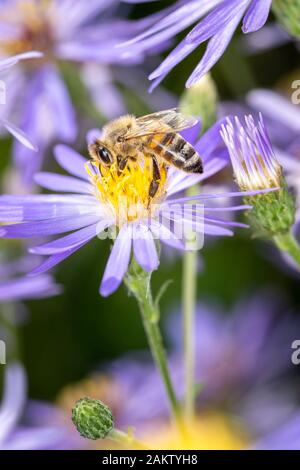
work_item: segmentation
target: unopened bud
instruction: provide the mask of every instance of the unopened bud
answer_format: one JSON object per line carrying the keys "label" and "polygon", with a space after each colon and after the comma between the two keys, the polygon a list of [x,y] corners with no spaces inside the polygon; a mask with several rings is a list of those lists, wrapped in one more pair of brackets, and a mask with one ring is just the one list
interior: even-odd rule
{"label": "unopened bud", "polygon": [[289,192],[279,163],[274,152],[261,115],[257,123],[251,115],[246,117],[244,126],[238,118],[227,120],[227,124],[222,126],[221,134],[229,152],[236,181],[241,190],[249,192],[261,191],[261,194],[255,194],[245,197],[245,203],[251,205],[252,209],[249,213],[249,219],[256,235],[270,238],[282,234],[288,233],[295,221],[295,204],[294,197]]}
{"label": "unopened bud", "polygon": [[294,36],[300,38],[300,0],[272,0],[272,6],[273,10],[278,20],[289,33]]}
{"label": "unopened bud", "polygon": [[78,431],[82,437],[93,440],[106,438],[114,428],[114,422],[112,413],[109,407],[104,404],[100,400],[92,399],[88,397],[84,397],[76,402],[75,406],[72,411],[72,420]]}
{"label": "unopened bud", "polygon": [[200,117],[202,125],[202,132],[204,132],[210,128],[215,122],[217,117],[217,90],[214,82],[210,75],[211,74],[206,74],[195,84],[189,88],[186,89],[183,93],[180,100],[180,107],[185,114]]}

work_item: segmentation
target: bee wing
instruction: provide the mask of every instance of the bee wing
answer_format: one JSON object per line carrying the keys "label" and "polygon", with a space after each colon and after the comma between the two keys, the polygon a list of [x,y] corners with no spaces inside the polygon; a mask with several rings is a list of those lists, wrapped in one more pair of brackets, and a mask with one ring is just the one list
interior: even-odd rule
{"label": "bee wing", "polygon": [[175,133],[194,126],[198,121],[195,117],[186,116],[177,108],[167,110],[151,114],[138,118],[137,119],[138,128],[128,132],[125,140],[133,139],[150,135],[158,134]]}

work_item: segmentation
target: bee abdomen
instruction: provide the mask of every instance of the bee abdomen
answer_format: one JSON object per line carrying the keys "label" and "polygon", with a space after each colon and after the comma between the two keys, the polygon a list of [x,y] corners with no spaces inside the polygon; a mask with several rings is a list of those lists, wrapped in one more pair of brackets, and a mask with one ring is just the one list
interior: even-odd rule
{"label": "bee abdomen", "polygon": [[199,155],[195,150],[192,145],[187,142],[178,134],[174,134],[173,137],[172,143],[169,145],[170,151],[173,155],[172,162],[175,166],[187,172],[199,173],[203,173],[203,167],[201,159]]}

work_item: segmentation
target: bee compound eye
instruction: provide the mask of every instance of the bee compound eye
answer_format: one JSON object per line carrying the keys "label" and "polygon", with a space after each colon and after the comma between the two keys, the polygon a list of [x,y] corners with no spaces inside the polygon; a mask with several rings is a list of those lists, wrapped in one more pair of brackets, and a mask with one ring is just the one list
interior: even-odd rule
{"label": "bee compound eye", "polygon": [[99,158],[104,164],[108,165],[112,163],[113,159],[111,154],[107,148],[102,146],[97,146],[96,149],[97,154]]}

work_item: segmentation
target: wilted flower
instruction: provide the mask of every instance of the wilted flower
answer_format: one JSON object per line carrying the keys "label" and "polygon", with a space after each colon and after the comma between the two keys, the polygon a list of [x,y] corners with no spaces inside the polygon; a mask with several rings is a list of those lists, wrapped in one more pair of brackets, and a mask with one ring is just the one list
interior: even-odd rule
{"label": "wilted flower", "polygon": [[[16,144],[14,151],[14,157],[21,169],[25,182],[30,183],[34,172],[40,169],[43,157],[49,144],[55,140],[73,142],[77,133],[75,110],[58,66],[63,60],[86,65],[84,70],[73,69],[72,73],[81,74],[82,79],[90,89],[93,97],[95,85],[91,77],[96,74],[103,100],[95,99],[95,106],[100,105],[101,112],[106,113],[113,109],[116,114],[124,111],[124,105],[114,85],[109,66],[115,64],[128,64],[140,62],[143,56],[135,47],[125,53],[119,49],[115,48],[116,44],[130,37],[138,28],[127,21],[110,15],[107,8],[120,5],[120,0],[108,1],[92,0],[88,2],[77,0],[52,0],[46,1],[26,0],[2,0],[1,4],[0,21],[1,26],[0,39],[0,56],[19,54],[35,49],[43,53],[42,59],[28,61],[10,71],[6,78],[8,93],[8,103],[0,112],[5,119],[13,113],[17,115],[19,124],[39,146],[39,154],[33,155]],[[94,68],[101,63],[102,69]]]}
{"label": "wilted flower", "polygon": [[[110,237],[116,238],[105,270],[100,289],[102,295],[107,296],[116,290],[121,283],[129,264],[132,246],[135,258],[140,266],[149,273],[158,267],[159,261],[155,238],[177,249],[186,249],[186,240],[192,231],[200,236],[198,248],[202,241],[202,235],[232,235],[231,226],[245,227],[245,225],[225,220],[213,215],[226,209],[209,206],[209,201],[217,198],[242,196],[239,192],[223,194],[198,194],[194,196],[172,197],[176,194],[214,174],[226,165],[226,151],[222,146],[219,134],[220,125],[216,124],[195,144],[195,149],[203,158],[205,170],[203,174],[190,174],[170,168],[161,167],[161,178],[158,191],[154,199],[149,199],[149,188],[153,177],[150,159],[145,159],[144,164],[134,163],[120,173],[114,164],[107,168],[88,162],[81,156],[66,146],[57,146],[55,150],[56,159],[63,168],[71,173],[72,177],[48,173],[36,174],[35,182],[48,189],[77,194],[63,195],[2,196],[0,200],[2,208],[0,215],[3,222],[14,224],[2,226],[0,233],[4,238],[27,238],[52,235],[73,231],[73,233],[30,250],[35,253],[50,256],[41,266],[34,270],[32,274],[41,274],[64,260],[97,235],[101,238],[103,232],[110,227],[116,227],[117,233],[111,232]],[[228,206],[227,211],[241,210],[250,206]],[[193,127],[185,136],[187,140],[196,131]]]}
{"label": "wilted flower", "polygon": [[265,23],[268,17],[271,6],[272,0],[186,0],[177,2],[173,8],[160,12],[161,18],[154,17],[151,25],[151,16],[149,20],[151,26],[138,36],[123,45],[127,47],[134,44],[138,44],[146,50],[168,40],[198,21],[199,22],[153,73],[149,77],[153,82],[152,89],[165,78],[170,71],[201,44],[208,41],[206,52],[198,65],[189,78],[186,84],[188,88],[195,83],[206,73],[210,70],[223,54],[241,20],[243,19],[243,33],[249,33],[259,30]]}

